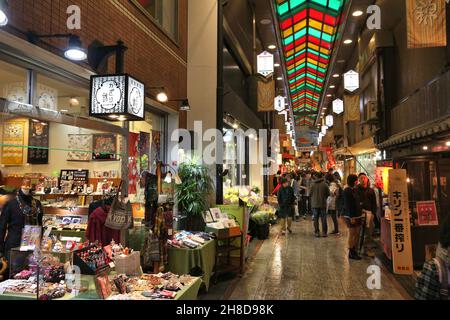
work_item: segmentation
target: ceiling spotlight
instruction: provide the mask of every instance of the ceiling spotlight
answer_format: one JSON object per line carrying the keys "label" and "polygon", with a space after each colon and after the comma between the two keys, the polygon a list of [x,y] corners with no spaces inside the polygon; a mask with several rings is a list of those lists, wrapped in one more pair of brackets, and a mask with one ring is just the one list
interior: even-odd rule
{"label": "ceiling spotlight", "polygon": [[272,23],[272,20],[270,19],[263,18],[265,19],[261,19],[260,22],[262,25],[268,25]]}
{"label": "ceiling spotlight", "polygon": [[334,85],[332,85],[328,88],[333,89],[337,87]]}
{"label": "ceiling spotlight", "polygon": [[332,94],[327,94],[327,97],[332,97]]}
{"label": "ceiling spotlight", "polygon": [[338,74],[334,74],[333,77],[336,78],[340,77],[340,75]]}
{"label": "ceiling spotlight", "polygon": [[8,19],[6,9],[7,11],[7,4],[6,0],[0,0],[0,27],[6,26],[8,23]]}
{"label": "ceiling spotlight", "polygon": [[271,45],[268,46],[268,49],[273,50],[275,50],[277,48],[276,45],[271,44]]}
{"label": "ceiling spotlight", "polygon": [[125,121],[128,119],[124,116],[120,116],[119,118],[118,116],[118,120],[121,121]]}
{"label": "ceiling spotlight", "polygon": [[446,146],[450,147],[450,141],[447,141],[446,144]]}
{"label": "ceiling spotlight", "polygon": [[69,103],[70,105],[76,107],[80,105],[78,104],[80,104],[78,99],[74,97],[71,97],[69,101]]}
{"label": "ceiling spotlight", "polygon": [[109,118],[114,119],[116,119],[120,117],[117,115],[109,115]]}
{"label": "ceiling spotlight", "polygon": [[239,127],[239,125],[236,121],[235,124],[234,122],[232,126],[233,128],[234,129],[238,129]]}
{"label": "ceiling spotlight", "polygon": [[69,38],[69,43],[67,48],[66,49],[64,54],[67,59],[74,61],[82,61],[87,59],[87,55],[86,51],[82,46],[81,40],[80,40],[79,36],[73,35],[72,34]]}
{"label": "ceiling spotlight", "polygon": [[423,146],[422,150],[423,149],[425,151],[427,151],[429,149],[428,146]]}
{"label": "ceiling spotlight", "polygon": [[36,119],[32,119],[32,121],[36,123],[40,122],[40,121]]}
{"label": "ceiling spotlight", "polygon": [[363,11],[359,10],[355,10],[357,11],[354,11],[352,15],[355,17],[358,17],[363,15],[364,14]]}
{"label": "ceiling spotlight", "polygon": [[283,79],[283,77],[278,77],[277,79],[278,81],[282,81]]}
{"label": "ceiling spotlight", "polygon": [[274,66],[275,67],[280,67],[280,64],[279,63],[275,63]]}
{"label": "ceiling spotlight", "polygon": [[346,39],[346,41],[345,39],[343,43],[346,44],[350,44],[354,41],[350,39]]}

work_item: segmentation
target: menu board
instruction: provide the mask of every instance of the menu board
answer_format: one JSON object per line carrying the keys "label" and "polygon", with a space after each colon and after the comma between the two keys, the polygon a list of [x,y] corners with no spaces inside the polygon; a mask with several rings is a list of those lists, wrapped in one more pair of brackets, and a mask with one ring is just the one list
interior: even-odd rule
{"label": "menu board", "polygon": [[49,158],[49,123],[45,122],[38,122],[30,120],[29,124],[28,153],[28,163],[33,164],[48,164]]}
{"label": "menu board", "polygon": [[77,189],[84,187],[85,184],[88,184],[89,171],[87,170],[61,170],[60,179],[60,187],[69,183],[71,184],[71,188],[72,190]]}

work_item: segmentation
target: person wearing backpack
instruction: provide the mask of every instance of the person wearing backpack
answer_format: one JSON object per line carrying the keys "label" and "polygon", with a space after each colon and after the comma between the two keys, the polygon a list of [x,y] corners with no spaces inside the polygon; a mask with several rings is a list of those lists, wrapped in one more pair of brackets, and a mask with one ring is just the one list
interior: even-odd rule
{"label": "person wearing backpack", "polygon": [[435,258],[425,263],[422,271],[416,283],[416,288],[415,299],[420,300],[449,300],[450,274],[450,219],[447,217],[441,227],[440,239]]}

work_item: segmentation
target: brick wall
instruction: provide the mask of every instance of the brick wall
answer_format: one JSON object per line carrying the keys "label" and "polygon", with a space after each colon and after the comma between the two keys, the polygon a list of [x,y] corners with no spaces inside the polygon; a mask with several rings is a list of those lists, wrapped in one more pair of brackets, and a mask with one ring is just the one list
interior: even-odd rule
{"label": "brick wall", "polygon": [[[179,39],[177,43],[172,40],[148,17],[137,8],[131,0],[14,0],[9,2],[10,6],[9,15],[10,24],[6,30],[20,37],[25,37],[15,29],[25,32],[30,30],[38,34],[71,33],[78,34],[86,48],[95,40],[99,40],[106,45],[115,44],[117,40],[122,39],[128,48],[125,59],[125,71],[144,82],[148,86],[165,86],[170,99],[185,98],[187,94],[187,0],[179,0]],[[69,5],[78,5],[81,9],[81,30],[68,30],[66,24],[68,16],[66,10]],[[55,39],[44,39],[45,43],[40,43],[39,46],[63,56],[62,50],[67,44],[67,40]],[[110,72],[114,73],[114,58],[110,58],[109,66]],[[178,109],[178,103],[169,103],[174,110]],[[147,95],[151,96],[154,92],[148,90]]]}

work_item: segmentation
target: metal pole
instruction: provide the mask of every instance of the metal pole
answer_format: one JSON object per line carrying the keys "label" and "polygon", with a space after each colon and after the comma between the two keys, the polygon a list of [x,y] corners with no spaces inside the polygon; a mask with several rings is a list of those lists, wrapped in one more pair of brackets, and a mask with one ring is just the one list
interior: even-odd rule
{"label": "metal pole", "polygon": [[[223,11],[222,0],[217,0],[217,5],[218,7],[217,12],[218,16],[217,23],[217,95],[216,100],[217,104],[216,109],[216,127],[218,131],[223,132],[223,94],[224,90],[223,69],[223,49],[224,45],[223,40]],[[223,166],[222,159],[217,159],[216,168],[216,204],[223,204]],[[217,151],[219,148],[223,148],[223,145],[217,145]]]}

